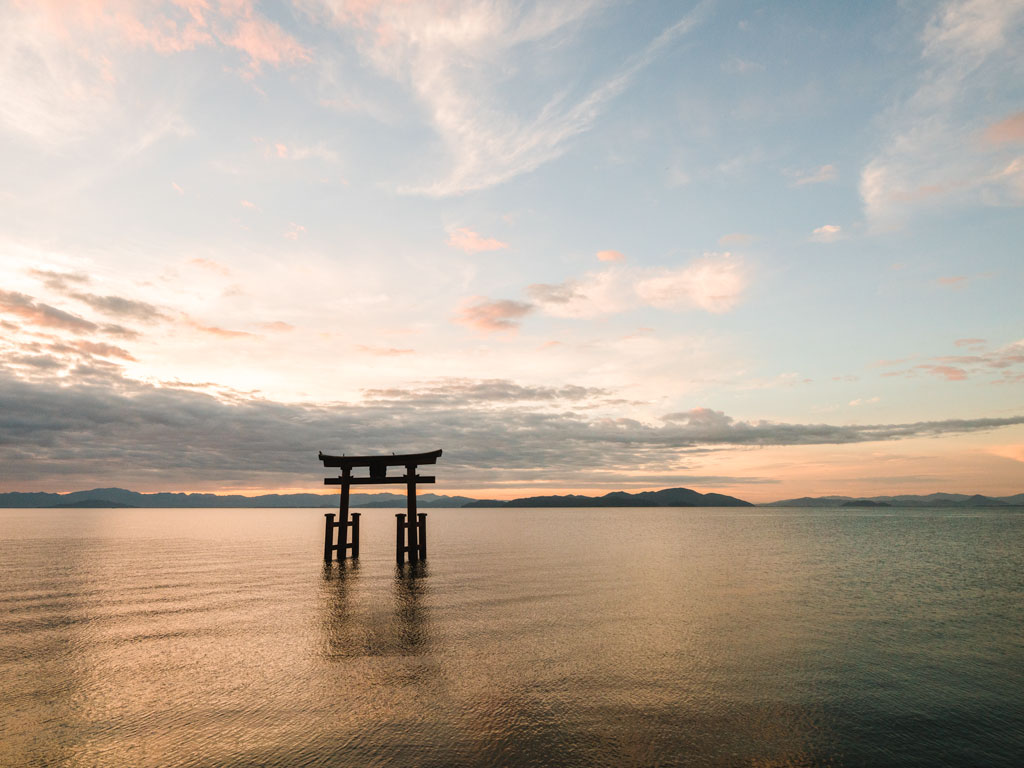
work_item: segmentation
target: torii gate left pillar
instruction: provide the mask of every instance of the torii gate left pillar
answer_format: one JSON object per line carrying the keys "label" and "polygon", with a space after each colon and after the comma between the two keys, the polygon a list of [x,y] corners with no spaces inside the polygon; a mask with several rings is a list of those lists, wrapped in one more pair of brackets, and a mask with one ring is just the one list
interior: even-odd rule
{"label": "torii gate left pillar", "polygon": [[[349,513],[349,498],[351,485],[376,484],[405,484],[407,491],[407,514],[396,513],[396,561],[403,564],[407,553],[410,563],[426,558],[426,514],[417,512],[416,487],[418,483],[435,483],[435,477],[417,475],[417,469],[420,464],[434,464],[443,452],[438,450],[430,453],[381,456],[333,456],[320,453],[319,457],[326,467],[339,467],[342,471],[341,477],[325,478],[324,485],[340,485],[339,520],[335,522],[333,513],[325,514],[324,560],[331,563],[336,552],[339,562],[351,551],[353,559],[359,556],[359,513]],[[387,476],[387,469],[392,466],[405,466],[405,476]],[[352,470],[357,467],[368,467],[369,477],[353,477]]]}

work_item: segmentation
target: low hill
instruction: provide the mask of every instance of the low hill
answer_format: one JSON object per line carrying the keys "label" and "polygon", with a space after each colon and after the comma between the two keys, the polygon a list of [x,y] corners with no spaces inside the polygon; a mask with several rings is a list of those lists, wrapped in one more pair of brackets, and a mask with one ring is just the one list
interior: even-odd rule
{"label": "low hill", "polygon": [[491,500],[481,500],[465,504],[464,507],[514,507],[518,508],[529,507],[724,507],[755,506],[751,503],[730,496],[713,493],[704,494],[685,488],[674,488],[656,491],[633,493],[618,491],[595,497],[574,494],[528,497],[505,501]]}
{"label": "low hill", "polygon": [[[267,494],[258,496],[224,495],[205,493],[141,493],[119,488],[100,488],[63,494],[39,492],[32,493],[18,492],[0,493],[0,508],[76,507],[80,508],[113,507],[167,508],[335,508],[338,504],[338,493]],[[350,494],[350,506],[354,508],[379,507],[405,507],[405,494],[380,493],[376,494]],[[468,497],[424,493],[418,495],[418,506],[423,507],[456,507],[473,500]]]}
{"label": "low hill", "polygon": [[970,495],[966,494],[935,493],[924,495],[907,495],[864,497],[859,498],[843,496],[804,497],[767,503],[758,506],[781,507],[862,507],[881,506],[911,508],[943,508],[1024,506],[1024,493],[1006,497],[992,497],[979,494]]}

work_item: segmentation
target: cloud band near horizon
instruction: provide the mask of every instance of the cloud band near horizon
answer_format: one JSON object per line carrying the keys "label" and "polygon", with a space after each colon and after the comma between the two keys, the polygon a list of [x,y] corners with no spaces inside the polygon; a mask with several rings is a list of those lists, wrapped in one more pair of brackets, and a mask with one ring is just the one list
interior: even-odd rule
{"label": "cloud band near horizon", "polygon": [[322,405],[285,403],[242,397],[220,398],[188,388],[160,387],[127,380],[66,386],[53,382],[28,382],[0,374],[0,486],[4,490],[35,490],[93,484],[192,489],[211,485],[274,489],[317,486],[321,472],[315,451],[369,453],[444,448],[444,487],[449,490],[529,484],[539,487],[578,485],[616,477],[623,488],[700,479],[730,484],[772,482],[764,478],[691,475],[691,461],[708,452],[733,448],[854,444],[977,432],[1024,424],[1024,415],[869,425],[800,424],[738,421],[721,412],[702,408],[664,415],[658,424],[628,419],[596,418],[571,408],[606,393],[581,387],[528,387],[505,381],[441,380],[421,389],[368,391],[363,402]]}

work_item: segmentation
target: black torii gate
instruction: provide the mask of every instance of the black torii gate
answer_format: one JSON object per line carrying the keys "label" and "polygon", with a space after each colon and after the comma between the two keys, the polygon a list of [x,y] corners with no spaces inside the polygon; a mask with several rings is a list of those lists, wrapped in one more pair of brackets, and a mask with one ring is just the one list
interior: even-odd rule
{"label": "black torii gate", "polygon": [[[406,552],[411,563],[426,558],[426,514],[417,512],[416,483],[435,483],[435,477],[417,475],[416,471],[419,464],[434,464],[442,454],[442,449],[427,453],[377,456],[337,456],[318,453],[325,467],[341,468],[342,476],[325,478],[324,485],[340,485],[339,513],[337,523],[333,513],[325,513],[324,561],[331,562],[336,551],[338,561],[345,558],[350,550],[353,558],[359,557],[359,525],[360,513],[349,514],[350,485],[405,484],[407,488],[407,514],[396,513],[396,561],[404,564]],[[392,466],[406,467],[406,475],[388,477],[387,469]],[[352,476],[352,469],[367,467],[370,476],[358,477]],[[339,533],[335,539],[335,529]]]}

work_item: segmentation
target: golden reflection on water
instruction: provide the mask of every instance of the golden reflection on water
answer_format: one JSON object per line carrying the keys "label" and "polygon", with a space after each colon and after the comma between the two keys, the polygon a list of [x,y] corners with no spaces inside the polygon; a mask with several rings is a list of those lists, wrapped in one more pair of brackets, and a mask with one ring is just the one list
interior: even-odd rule
{"label": "golden reflection on water", "polygon": [[[316,512],[308,510],[4,511],[0,574],[0,673],[3,679],[0,766],[191,766],[396,765],[406,766],[901,765],[940,751],[948,764],[999,764],[1024,741],[1019,643],[1022,549],[1020,518],[1008,517],[971,522],[747,513],[719,510],[432,511],[430,561],[395,566],[390,515],[365,515],[361,561],[321,565]],[[943,716],[962,726],[960,732],[940,725]]]}

